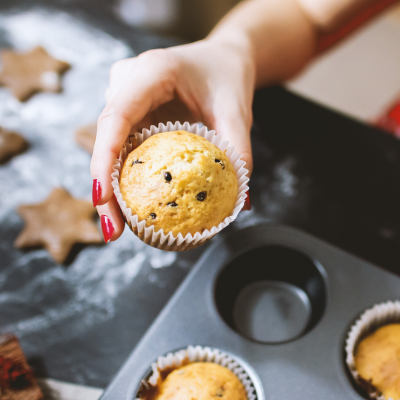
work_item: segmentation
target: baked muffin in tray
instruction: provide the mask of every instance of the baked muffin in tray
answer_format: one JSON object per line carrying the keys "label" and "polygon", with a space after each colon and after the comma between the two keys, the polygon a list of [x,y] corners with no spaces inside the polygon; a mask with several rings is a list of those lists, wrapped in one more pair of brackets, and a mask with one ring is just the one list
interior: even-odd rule
{"label": "baked muffin in tray", "polygon": [[384,400],[400,400],[400,301],[388,301],[388,302],[377,304],[371,308],[366,310],[353,325],[350,330],[346,342],[346,363],[355,382],[371,399]]}
{"label": "baked muffin in tray", "polygon": [[361,378],[367,382],[370,382],[385,399],[400,400],[400,323],[384,325],[363,339],[358,346],[355,355],[355,366]]}
{"label": "baked muffin in tray", "polygon": [[151,365],[151,372],[141,381],[136,393],[136,400],[181,400],[185,399],[208,400],[256,400],[264,397],[257,395],[262,391],[254,371],[242,360],[219,349],[199,346],[189,346],[184,349],[158,357],[157,361]]}
{"label": "baked muffin in tray", "polygon": [[197,362],[176,368],[166,376],[155,389],[148,391],[144,391],[140,398],[144,400],[186,400],[190,399],[203,400],[247,400],[245,388],[234,373],[228,369],[220,365],[210,362]]}

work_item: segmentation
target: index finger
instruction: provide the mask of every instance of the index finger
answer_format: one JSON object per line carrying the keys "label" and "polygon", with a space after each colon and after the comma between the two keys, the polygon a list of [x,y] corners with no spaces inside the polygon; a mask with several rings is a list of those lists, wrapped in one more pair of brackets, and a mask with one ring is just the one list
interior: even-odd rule
{"label": "index finger", "polygon": [[101,205],[106,203],[111,199],[113,192],[111,184],[112,167],[126,139],[138,123],[151,111],[155,109],[160,105],[169,101],[173,98],[176,84],[175,69],[166,50],[155,50],[143,54],[139,56],[131,75],[127,77],[126,85],[119,90],[110,100],[99,117],[97,135],[91,162],[91,175],[100,187],[100,194],[97,204]]}

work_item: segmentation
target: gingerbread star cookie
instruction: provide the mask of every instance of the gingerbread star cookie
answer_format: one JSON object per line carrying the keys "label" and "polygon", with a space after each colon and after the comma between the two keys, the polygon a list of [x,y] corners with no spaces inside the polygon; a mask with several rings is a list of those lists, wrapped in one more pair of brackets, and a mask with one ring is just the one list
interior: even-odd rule
{"label": "gingerbread star cookie", "polygon": [[93,151],[94,146],[96,138],[97,129],[97,125],[98,124],[94,123],[80,128],[76,131],[75,135],[75,139],[78,144],[88,152],[91,154]]}
{"label": "gingerbread star cookie", "polygon": [[8,87],[16,98],[21,101],[25,101],[36,92],[57,92],[61,91],[60,75],[71,67],[68,63],[56,59],[49,55],[45,49],[39,46],[28,52],[24,53],[20,53],[10,50],[3,50],[0,55],[2,68],[0,75],[0,84]]}
{"label": "gingerbread star cookie", "polygon": [[42,393],[37,383],[33,373],[30,369],[17,339],[13,334],[4,334],[0,336],[0,400],[36,400],[43,399]]}
{"label": "gingerbread star cookie", "polygon": [[15,132],[11,132],[0,127],[0,164],[4,163],[14,156],[21,153],[27,149],[28,145],[27,141],[20,135]]}
{"label": "gingerbread star cookie", "polygon": [[28,205],[23,205],[18,208],[18,212],[25,222],[25,227],[15,241],[14,245],[18,248],[25,248],[37,246],[42,246],[46,248],[57,263],[63,263],[69,254],[74,244],[79,243],[99,243],[103,242],[102,237],[96,225],[93,221],[96,211],[90,202],[73,198],[68,192],[61,188],[56,188],[43,203]]}

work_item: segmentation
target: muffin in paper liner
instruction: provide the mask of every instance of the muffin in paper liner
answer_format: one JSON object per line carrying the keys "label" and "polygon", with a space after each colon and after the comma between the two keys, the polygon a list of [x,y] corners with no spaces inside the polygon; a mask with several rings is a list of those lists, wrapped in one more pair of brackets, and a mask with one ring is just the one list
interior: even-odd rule
{"label": "muffin in paper liner", "polygon": [[156,387],[161,378],[161,372],[166,371],[171,372],[176,368],[196,362],[210,362],[218,364],[228,369],[234,373],[245,388],[246,394],[248,400],[263,400],[258,398],[254,383],[240,362],[228,354],[218,349],[213,349],[209,347],[195,346],[188,346],[187,348],[173,353],[169,353],[165,356],[162,356],[158,358],[157,362],[151,365],[152,369],[151,375],[147,380],[143,380],[136,394],[135,400],[141,400],[140,395],[141,390],[151,387]]}
{"label": "muffin in paper liner", "polygon": [[400,399],[385,398],[371,382],[364,379],[360,376],[356,368],[355,361],[355,353],[360,342],[366,337],[382,326],[394,323],[400,323],[400,301],[389,301],[384,303],[378,304],[365,311],[351,328],[347,337],[345,349],[346,355],[346,364],[355,382],[368,394],[371,399],[384,400],[400,400]]}
{"label": "muffin in paper liner", "polygon": [[[141,133],[138,132],[128,138],[121,150],[119,158],[114,163],[112,177],[112,184],[115,196],[117,200],[126,222],[135,235],[139,237],[142,241],[151,246],[160,249],[170,251],[182,251],[192,249],[205,243],[235,220],[244,205],[248,189],[247,183],[249,179],[247,175],[249,171],[245,168],[245,162],[241,159],[241,155],[234,152],[236,147],[229,147],[229,142],[224,140],[221,135],[216,135],[216,132],[198,124],[193,124],[176,122],[175,124],[169,122],[165,125],[161,123],[157,127],[153,125],[148,129],[143,129]],[[165,235],[163,229],[155,231],[154,226],[146,227],[146,220],[139,221],[138,216],[132,212],[123,199],[119,186],[119,181],[122,167],[129,153],[150,137],[158,133],[182,130],[201,136],[216,146],[225,153],[231,162],[234,168],[238,182],[238,190],[235,204],[232,213],[227,217],[217,226],[212,227],[210,230],[206,230],[202,233],[198,232],[192,236],[189,232],[185,237],[179,233],[176,237],[170,232]]]}

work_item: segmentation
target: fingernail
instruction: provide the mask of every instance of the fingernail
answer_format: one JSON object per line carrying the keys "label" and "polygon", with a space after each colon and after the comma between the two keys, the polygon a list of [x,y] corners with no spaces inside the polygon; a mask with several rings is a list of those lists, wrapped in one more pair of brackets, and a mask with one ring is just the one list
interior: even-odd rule
{"label": "fingernail", "polygon": [[247,197],[246,197],[244,206],[242,210],[244,211],[251,210],[251,202],[250,198],[249,191],[246,192]]}
{"label": "fingernail", "polygon": [[101,214],[101,226],[105,243],[109,243],[112,236],[114,232],[114,228],[111,221],[108,217],[108,216],[103,214],[102,216]]}
{"label": "fingernail", "polygon": [[93,181],[92,194],[93,207],[96,207],[101,197],[101,191],[102,193],[100,181],[98,179],[94,179]]}

